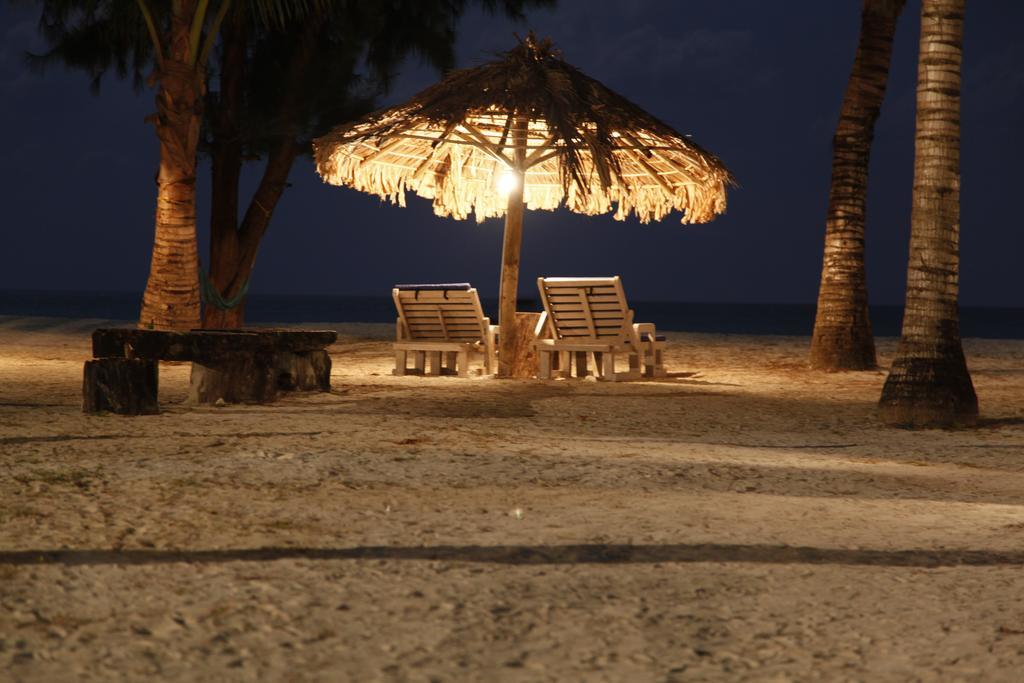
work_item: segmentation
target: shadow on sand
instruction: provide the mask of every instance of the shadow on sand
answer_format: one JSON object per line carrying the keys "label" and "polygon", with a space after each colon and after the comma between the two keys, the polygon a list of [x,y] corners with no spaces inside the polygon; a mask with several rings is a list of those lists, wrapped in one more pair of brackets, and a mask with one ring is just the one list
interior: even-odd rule
{"label": "shadow on sand", "polygon": [[1008,416],[1004,417],[992,417],[979,419],[977,423],[977,428],[995,428],[1019,426],[1024,425],[1024,417],[1016,416]]}
{"label": "shadow on sand", "polygon": [[775,545],[697,544],[632,545],[580,544],[576,545],[426,546],[360,546],[344,548],[266,548],[207,550],[154,550],[140,549],[118,550],[87,549],[0,551],[0,565],[54,565],[73,566],[114,565],[146,565],[180,563],[264,562],[282,560],[395,560],[464,562],[517,565],[638,564],[669,563],[743,563],[766,564],[847,565],[932,568],[962,566],[1024,566],[1024,551],[949,550],[902,549],[890,550],[823,548]]}

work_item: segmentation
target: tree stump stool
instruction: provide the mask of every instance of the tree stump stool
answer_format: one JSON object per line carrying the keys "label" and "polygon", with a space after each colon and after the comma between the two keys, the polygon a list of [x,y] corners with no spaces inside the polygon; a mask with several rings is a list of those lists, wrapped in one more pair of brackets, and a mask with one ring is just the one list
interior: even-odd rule
{"label": "tree stump stool", "polygon": [[206,359],[205,361],[194,361],[192,365],[188,402],[195,404],[214,404],[220,401],[227,403],[269,403],[276,399],[278,391],[278,378],[273,356],[265,354],[254,353],[235,358]]}
{"label": "tree stump stool", "polygon": [[156,361],[120,358],[100,358],[85,362],[83,382],[83,410],[88,413],[109,412],[128,415],[155,414],[159,412],[157,397],[158,393],[158,373]]}

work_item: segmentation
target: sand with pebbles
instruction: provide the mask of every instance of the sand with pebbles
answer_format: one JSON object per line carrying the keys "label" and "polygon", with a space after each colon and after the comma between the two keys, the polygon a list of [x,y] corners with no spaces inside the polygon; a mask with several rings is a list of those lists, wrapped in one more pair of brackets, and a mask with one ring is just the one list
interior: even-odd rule
{"label": "sand with pebbles", "polygon": [[[670,334],[667,379],[624,384],[392,377],[387,325],[341,325],[330,394],[293,394],[269,406],[186,407],[188,366],[164,364],[161,371],[162,415],[146,417],[88,416],[80,412],[81,363],[89,356],[88,332],[100,322],[0,318],[0,679],[18,681],[212,680],[433,681],[1020,681],[1024,654],[1024,342],[968,340],[965,347],[982,406],[982,426],[964,432],[883,429],[873,415],[884,372],[821,374],[805,368],[807,339]],[[892,357],[893,340],[879,341],[883,365]]]}

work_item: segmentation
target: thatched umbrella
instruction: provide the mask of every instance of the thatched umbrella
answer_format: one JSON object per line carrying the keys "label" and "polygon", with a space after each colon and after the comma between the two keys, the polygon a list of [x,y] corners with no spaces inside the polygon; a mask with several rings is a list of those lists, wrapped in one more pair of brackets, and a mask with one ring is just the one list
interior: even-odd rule
{"label": "thatched umbrella", "polygon": [[[436,215],[465,219],[472,213],[478,221],[506,214],[498,321],[502,325],[514,324],[523,208],[553,210],[563,203],[572,211],[593,216],[615,210],[614,218],[622,220],[634,212],[642,223],[663,218],[673,210],[682,211],[682,223],[703,223],[726,211],[726,188],[733,180],[719,159],[629,101],[560,59],[547,40],[537,43],[532,34],[497,61],[449,73],[442,81],[414,96],[408,103],[375,112],[356,122],[340,126],[314,141],[317,170],[327,183],[350,186],[404,206],[407,189],[433,201]],[[513,335],[500,334],[499,374],[505,374]]]}

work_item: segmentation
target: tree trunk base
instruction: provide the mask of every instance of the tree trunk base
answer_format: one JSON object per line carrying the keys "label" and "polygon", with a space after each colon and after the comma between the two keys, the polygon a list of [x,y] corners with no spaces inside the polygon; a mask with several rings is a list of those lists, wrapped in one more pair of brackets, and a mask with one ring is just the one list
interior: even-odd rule
{"label": "tree trunk base", "polygon": [[942,428],[972,426],[978,422],[978,400],[964,360],[955,361],[917,358],[896,360],[884,385],[879,405],[879,417],[886,425],[913,428]]}
{"label": "tree trunk base", "polygon": [[[507,356],[501,359],[501,366],[504,371],[500,376],[504,378],[517,378],[526,379],[535,377],[539,370],[539,360],[534,344],[536,337],[535,329],[540,317],[541,313],[528,313],[516,312],[515,317],[515,328],[509,332],[510,336],[508,345],[500,344],[500,352],[507,352]],[[501,337],[506,335],[505,324],[498,330]]]}
{"label": "tree trunk base", "polygon": [[241,329],[244,325],[244,302],[231,309],[225,310],[219,309],[212,305],[207,305],[204,310],[202,325],[204,329],[218,330],[235,329]]}
{"label": "tree trunk base", "polygon": [[866,332],[848,329],[834,329],[816,330],[811,342],[810,363],[812,369],[828,371],[854,371],[873,370],[877,368],[876,353],[872,335],[869,328]]}
{"label": "tree trunk base", "polygon": [[96,413],[106,411],[124,415],[158,414],[159,410],[157,397],[158,393],[158,367],[156,361],[119,358],[101,358],[85,362],[83,384],[83,411],[87,413]]}
{"label": "tree trunk base", "polygon": [[219,401],[226,403],[268,403],[275,400],[278,388],[278,374],[273,360],[260,353],[211,364],[193,363],[192,368],[188,402],[194,404],[215,404]]}

